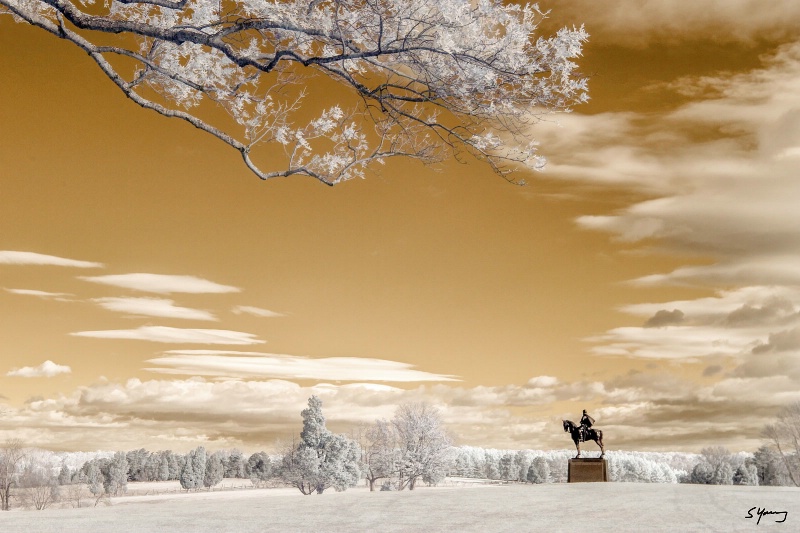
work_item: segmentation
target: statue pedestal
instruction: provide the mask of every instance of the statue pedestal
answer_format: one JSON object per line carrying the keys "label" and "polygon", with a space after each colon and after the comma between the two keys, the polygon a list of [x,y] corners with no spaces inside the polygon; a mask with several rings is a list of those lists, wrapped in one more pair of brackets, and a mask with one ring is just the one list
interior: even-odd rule
{"label": "statue pedestal", "polygon": [[568,482],[572,483],[577,482],[604,482],[608,481],[608,471],[607,460],[603,458],[577,458],[575,459],[570,459],[568,465]]}

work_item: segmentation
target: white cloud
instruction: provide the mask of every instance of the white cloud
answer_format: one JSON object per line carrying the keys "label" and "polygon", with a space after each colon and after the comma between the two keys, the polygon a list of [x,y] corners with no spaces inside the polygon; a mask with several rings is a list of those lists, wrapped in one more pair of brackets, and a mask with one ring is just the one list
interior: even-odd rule
{"label": "white cloud", "polygon": [[[580,216],[575,222],[582,228],[610,233],[621,246],[628,246],[640,253],[655,252],[691,258],[672,271],[651,273],[631,281],[632,285],[649,288],[671,285],[708,289],[726,288],[715,296],[675,302],[652,302],[623,308],[643,318],[637,326],[616,328],[590,339],[595,345],[591,351],[598,355],[677,360],[712,361],[721,368],[740,364],[752,376],[751,351],[757,346],[773,346],[783,333],[799,326],[800,287],[800,182],[797,178],[797,162],[791,155],[800,142],[800,41],[782,46],[762,58],[762,66],[742,73],[683,78],[658,89],[673,89],[694,100],[671,110],[653,114],[611,113],[589,116],[573,114],[562,120],[561,132],[544,128],[543,144],[553,147],[550,170],[556,177],[598,184],[613,183],[647,195],[648,199],[610,213]],[[771,367],[784,369],[787,363],[776,354],[770,355]],[[658,10],[651,1],[642,12]]]}
{"label": "white cloud", "polygon": [[58,266],[78,268],[103,268],[105,265],[101,263],[76,260],[31,252],[15,251],[0,251],[0,264],[27,265],[43,265]]}
{"label": "white cloud", "polygon": [[373,381],[396,382],[448,381],[458,381],[454,376],[434,374],[413,369],[413,365],[394,361],[368,358],[342,357],[315,358],[269,353],[194,350],[168,351],[165,356],[146,361],[159,366],[145,369],[157,373],[238,378],[259,378],[302,379],[341,381]]}
{"label": "white cloud", "polygon": [[[527,385],[482,386],[467,388],[441,384],[419,386],[409,389],[367,383],[302,385],[282,380],[253,381],[192,379],[103,382],[81,387],[70,394],[28,401],[22,408],[9,408],[0,421],[0,435],[24,433],[32,445],[48,446],[54,443],[86,450],[89,445],[97,447],[192,447],[204,442],[219,447],[263,448],[297,433],[302,425],[299,414],[312,394],[321,397],[328,426],[340,433],[381,418],[390,418],[399,404],[424,401],[440,409],[445,425],[460,443],[502,448],[564,449],[572,444],[561,430],[561,418],[576,419],[587,406],[616,449],[662,449],[667,435],[671,450],[698,450],[707,444],[709,437],[725,435],[726,445],[733,449],[754,449],[761,443],[760,430],[783,402],[800,400],[797,378],[782,376],[726,378],[712,386],[701,386],[686,378],[660,371],[652,373],[633,373],[603,382],[557,382],[547,376],[532,378]],[[543,411],[558,401],[560,412],[543,415]],[[544,387],[531,387],[529,383],[545,383]],[[764,390],[775,391],[775,395],[764,395]]]}
{"label": "white cloud", "polygon": [[[715,296],[688,300],[639,304],[624,306],[621,310],[643,318],[648,317],[640,327],[624,327],[612,329],[604,334],[587,339],[597,345],[590,349],[594,354],[659,359],[694,359],[720,357],[731,357],[738,361],[749,358],[750,352],[767,349],[758,347],[780,344],[782,333],[800,325],[800,289],[793,287],[767,286],[753,286],[718,291]],[[664,320],[665,314],[673,318],[679,315],[680,321]],[[661,327],[653,327],[654,323]]]}
{"label": "white cloud", "polygon": [[66,301],[67,297],[74,296],[74,295],[66,293],[57,293],[38,290],[26,289],[12,289],[6,288],[5,290],[10,293],[20,295],[24,295],[38,297],[44,299],[54,299],[62,301]]}
{"label": "white cloud", "polygon": [[[757,285],[779,284],[794,285],[800,283],[798,251],[800,247],[800,187],[796,178],[797,165],[784,155],[800,143],[800,50],[800,42],[782,47],[765,60],[763,68],[740,74],[679,80],[678,86],[701,86],[713,95],[683,106],[653,121],[629,121],[625,142],[638,159],[657,163],[632,187],[658,193],[661,197],[637,203],[612,215],[579,217],[577,223],[584,228],[612,232],[624,243],[655,239],[662,245],[680,251],[716,258],[711,264],[680,267],[672,272],[639,278],[641,284],[683,283]],[[606,141],[600,136],[581,148],[586,161],[597,160],[612,174],[625,175],[630,164],[602,158]],[[640,129],[644,135],[655,127],[671,131],[676,140],[661,146],[650,146],[634,134]],[[692,141],[693,128],[710,128],[718,133],[716,137],[703,141]]]}
{"label": "white cloud", "polygon": [[207,329],[190,329],[159,326],[143,326],[136,329],[120,330],[85,331],[70,333],[74,336],[107,339],[122,339],[143,340],[155,342],[170,343],[219,344],[238,345],[262,344],[266,341],[256,339],[254,334],[227,330]]}
{"label": "white cloud", "polygon": [[653,42],[677,43],[682,41],[707,39],[719,43],[743,42],[750,43],[769,38],[779,38],[797,34],[796,20],[800,20],[800,4],[794,0],[698,0],[691,2],[679,2],[671,0],[617,0],[613,2],[598,2],[594,0],[574,0],[568,3],[560,2],[553,6],[553,15],[562,24],[585,24],[587,31],[592,35],[591,44],[619,44],[631,46],[644,46]]}
{"label": "white cloud", "polygon": [[263,317],[282,317],[286,315],[276,312],[261,308],[250,306],[240,306],[233,307],[232,312],[235,314],[249,314],[254,316]]}
{"label": "white cloud", "polygon": [[722,320],[728,315],[743,307],[758,307],[773,306],[780,302],[788,302],[789,308],[800,308],[800,288],[796,287],[768,286],[750,286],[729,290],[718,290],[715,296],[686,300],[681,300],[662,303],[647,303],[627,305],[620,309],[624,312],[644,317],[648,317],[665,308],[681,310],[688,319],[701,319],[706,323],[711,323]]}
{"label": "white cloud", "polygon": [[49,360],[48,360],[35,367],[24,367],[7,372],[6,376],[13,377],[33,378],[42,377],[53,377],[57,375],[71,373],[71,369],[69,366],[59,365]]}
{"label": "white cloud", "polygon": [[223,293],[240,292],[239,288],[220,284],[194,276],[176,275],[166,275],[143,273],[130,273],[130,274],[96,276],[84,276],[79,278],[86,281],[142,291],[164,294],[171,293],[192,293],[196,294],[213,293]]}
{"label": "white cloud", "polygon": [[601,335],[587,339],[599,345],[591,348],[591,352],[598,355],[632,357],[654,359],[691,359],[724,356],[734,356],[739,355],[751,348],[758,339],[756,331],[732,329],[721,327],[670,326],[661,328],[641,327],[625,327],[615,328]]}
{"label": "white cloud", "polygon": [[217,321],[216,317],[208,311],[176,306],[172,299],[144,298],[106,297],[93,299],[92,301],[105,309],[136,315],[195,320]]}
{"label": "white cloud", "polygon": [[559,380],[555,377],[551,376],[539,376],[532,378],[528,381],[527,386],[532,388],[543,387],[553,387],[559,384]]}

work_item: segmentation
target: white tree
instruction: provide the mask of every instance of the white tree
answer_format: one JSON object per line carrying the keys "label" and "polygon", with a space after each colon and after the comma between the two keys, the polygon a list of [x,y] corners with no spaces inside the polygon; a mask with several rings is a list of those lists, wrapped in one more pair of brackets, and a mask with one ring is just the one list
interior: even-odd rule
{"label": "white tree", "polygon": [[272,466],[271,459],[267,453],[263,452],[256,452],[250,456],[247,462],[244,466],[244,474],[250,479],[252,484],[256,487],[264,486],[272,476]]}
{"label": "white tree", "polygon": [[171,451],[164,452],[159,452],[158,457],[159,457],[158,476],[158,481],[166,481],[170,479],[170,467],[169,454],[171,454]]}
{"label": "white tree", "polygon": [[407,487],[412,491],[419,478],[425,478],[432,481],[443,478],[449,470],[454,458],[451,452],[452,446],[451,441],[444,428],[438,410],[425,403],[412,403],[399,406],[392,421],[397,437],[399,449],[399,473],[398,488],[401,490]]}
{"label": "white tree", "polygon": [[104,492],[104,478],[100,467],[95,460],[88,464],[86,475],[86,483],[92,495],[99,498]]}
{"label": "white tree", "polygon": [[202,485],[207,488],[210,488],[218,484],[223,479],[224,473],[224,466],[221,458],[218,452],[211,455],[206,462],[204,475]]}
{"label": "white tree", "polygon": [[206,467],[206,452],[204,447],[201,446],[193,450],[186,455],[186,459],[180,475],[180,483],[182,488],[186,490],[195,490],[201,488],[204,482]]}
{"label": "white tree", "polygon": [[58,475],[58,481],[59,485],[67,485],[71,483],[72,475],[69,468],[66,463],[62,463],[62,465]]}
{"label": "white tree", "polygon": [[765,427],[763,432],[764,436],[770,440],[772,444],[778,451],[790,479],[795,486],[800,486],[800,402],[796,402],[781,409],[778,413],[776,422]]}
{"label": "white tree", "polygon": [[231,478],[244,478],[248,477],[245,472],[246,464],[242,452],[234,448],[223,462],[225,470],[224,477]]}
{"label": "white tree", "polygon": [[371,492],[375,490],[375,482],[380,479],[389,478],[396,474],[399,463],[399,455],[397,445],[397,436],[393,425],[385,420],[376,420],[374,424],[368,428],[365,434],[366,442],[361,454],[362,462],[366,479]]}
{"label": "white tree", "polygon": [[58,500],[60,495],[58,478],[54,473],[52,467],[44,453],[35,450],[28,453],[27,460],[19,479],[19,498],[23,506],[30,509],[43,510]]}
{"label": "white tree", "polygon": [[18,439],[12,439],[5,442],[0,449],[0,510],[6,511],[10,510],[10,501],[12,493],[12,488],[17,485],[20,472],[20,466],[25,456],[25,450],[22,441]]}
{"label": "white tree", "polygon": [[127,491],[128,470],[128,462],[125,452],[116,452],[108,465],[108,470],[105,476],[104,487],[106,493],[115,496],[123,493]]}
{"label": "white tree", "polygon": [[[534,4],[519,4],[490,0],[233,0],[0,0],[0,14],[11,14],[16,21],[32,24],[84,50],[106,75],[131,101],[165,116],[181,118],[238,150],[247,166],[262,179],[303,174],[331,185],[363,174],[368,165],[401,155],[430,162],[468,153],[486,161],[503,176],[519,164],[540,168],[543,163],[527,128],[543,114],[563,110],[587,100],[585,80],[577,74],[575,62],[588,35],[581,28],[563,28],[549,38],[535,35],[545,14]],[[345,101],[316,109],[310,92],[317,88],[323,96],[315,100],[330,102],[333,84],[346,89]],[[232,120],[217,121],[204,103],[223,109]],[[254,148],[269,144],[279,148],[253,158]],[[329,79],[328,84],[312,80],[315,76]],[[265,170],[264,162],[277,166]]]}
{"label": "white tree", "polygon": [[356,485],[361,476],[359,465],[360,452],[358,444],[342,435],[334,434],[327,429],[322,411],[322,402],[316,395],[308,399],[308,408],[302,411],[303,425],[300,442],[296,448],[293,444],[283,455],[279,476],[286,482],[296,487],[304,494],[308,495],[314,493],[321,494],[327,489],[332,487],[339,492]]}
{"label": "white tree", "polygon": [[536,484],[548,483],[550,482],[549,467],[548,463],[545,457],[541,456],[537,456],[533,460],[527,472],[526,478],[528,482]]}

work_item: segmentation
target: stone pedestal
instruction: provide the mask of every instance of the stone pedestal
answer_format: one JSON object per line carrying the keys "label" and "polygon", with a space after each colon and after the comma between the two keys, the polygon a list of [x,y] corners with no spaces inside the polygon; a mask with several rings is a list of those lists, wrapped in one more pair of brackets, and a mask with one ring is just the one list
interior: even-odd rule
{"label": "stone pedestal", "polygon": [[604,482],[608,481],[608,470],[607,461],[603,458],[578,458],[569,460],[568,469],[568,482],[572,483],[577,482]]}

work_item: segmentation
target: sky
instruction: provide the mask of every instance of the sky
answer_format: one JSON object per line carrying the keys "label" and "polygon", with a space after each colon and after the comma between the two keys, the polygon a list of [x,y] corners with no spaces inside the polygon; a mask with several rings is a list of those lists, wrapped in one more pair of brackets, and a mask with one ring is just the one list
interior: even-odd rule
{"label": "sky", "polygon": [[262,182],[247,170],[235,151],[189,125],[140,108],[117,89],[82,51],[44,32],[0,15],[0,435],[52,450],[232,448],[267,451],[301,431],[300,413],[313,393],[321,398],[330,429],[343,433],[392,415],[399,404],[424,401],[437,407],[456,444],[513,449],[559,449],[573,446],[560,421],[590,411],[609,450],[692,451],[717,444],[751,452],[765,442],[759,433],[783,405],[800,400],[800,30],[800,4],[792,0],[696,0],[690,3],[665,0],[540,1],[552,13],[539,29],[546,34],[582,23],[591,36],[578,63],[589,80],[590,101],[568,114],[550,115],[530,129],[548,163],[543,172],[530,172],[523,187],[510,184],[478,160],[448,161],[433,167],[396,159],[364,178],[329,187],[302,176]]}

